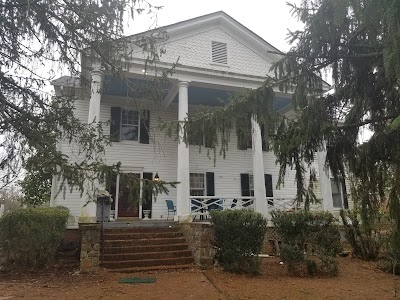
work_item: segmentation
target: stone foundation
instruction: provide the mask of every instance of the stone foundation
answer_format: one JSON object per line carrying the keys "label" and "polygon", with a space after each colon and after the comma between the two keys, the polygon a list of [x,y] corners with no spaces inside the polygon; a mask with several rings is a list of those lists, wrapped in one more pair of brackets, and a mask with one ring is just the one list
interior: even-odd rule
{"label": "stone foundation", "polygon": [[202,268],[210,268],[214,265],[215,250],[213,245],[214,237],[214,230],[213,225],[206,223],[181,223],[180,226],[189,247],[192,252],[194,259],[196,265]]}
{"label": "stone foundation", "polygon": [[94,272],[99,269],[100,255],[100,225],[93,223],[89,224],[85,223],[80,223],[79,226],[81,238],[80,261],[80,272]]}

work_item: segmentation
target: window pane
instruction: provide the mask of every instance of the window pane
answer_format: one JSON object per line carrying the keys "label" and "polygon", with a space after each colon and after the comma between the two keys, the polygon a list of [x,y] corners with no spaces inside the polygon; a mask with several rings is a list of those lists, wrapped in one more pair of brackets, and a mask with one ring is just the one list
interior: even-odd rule
{"label": "window pane", "polygon": [[250,190],[253,190],[254,192],[254,184],[253,175],[249,175],[249,186]]}
{"label": "window pane", "polygon": [[249,186],[250,196],[252,196],[253,198],[254,194],[254,182],[253,175],[249,175]]}
{"label": "window pane", "polygon": [[333,206],[336,208],[342,208],[342,198],[340,194],[333,194],[332,196],[333,202]]}
{"label": "window pane", "polygon": [[191,189],[190,192],[190,196],[204,196],[204,190]]}
{"label": "window pane", "polygon": [[130,126],[122,125],[121,128],[121,139],[124,140],[133,140],[137,141],[138,139],[138,126]]}
{"label": "window pane", "polygon": [[193,189],[204,189],[204,174],[202,173],[191,173],[190,176],[190,188]]}
{"label": "window pane", "polygon": [[205,194],[205,184],[204,173],[190,173],[190,195],[193,196],[204,196]]}
{"label": "window pane", "polygon": [[341,185],[333,179],[331,179],[331,183],[332,195],[333,204],[334,208],[342,208],[343,206],[343,201],[341,191]]}
{"label": "window pane", "polygon": [[122,110],[121,124],[124,125],[135,125],[137,126],[139,122],[139,114],[137,111],[127,110]]}

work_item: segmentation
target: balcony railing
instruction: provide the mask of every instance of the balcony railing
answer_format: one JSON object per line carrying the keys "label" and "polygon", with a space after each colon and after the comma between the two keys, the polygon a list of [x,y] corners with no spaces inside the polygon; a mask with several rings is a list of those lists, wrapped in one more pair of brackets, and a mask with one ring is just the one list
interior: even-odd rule
{"label": "balcony railing", "polygon": [[[202,196],[190,196],[191,206],[191,214],[194,220],[203,220],[209,218],[209,212],[213,210],[234,210],[243,209],[254,210],[254,197],[234,197]],[[268,207],[268,211],[295,211],[296,209],[293,198],[286,198],[268,197],[266,199]]]}

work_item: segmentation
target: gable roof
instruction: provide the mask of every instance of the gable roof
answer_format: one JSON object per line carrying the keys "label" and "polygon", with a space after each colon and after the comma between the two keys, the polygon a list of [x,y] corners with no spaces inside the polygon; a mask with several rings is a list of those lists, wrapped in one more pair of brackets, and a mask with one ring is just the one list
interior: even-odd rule
{"label": "gable roof", "polygon": [[181,34],[207,26],[215,24],[228,29],[236,35],[240,36],[242,41],[244,41],[255,48],[264,55],[271,56],[275,61],[281,57],[276,54],[267,53],[268,50],[275,52],[284,53],[276,48],[261,37],[223,11],[218,11],[213,13],[208,14],[182,21],[143,32],[125,37],[126,39],[139,37],[158,30],[163,30],[167,32],[169,36]]}

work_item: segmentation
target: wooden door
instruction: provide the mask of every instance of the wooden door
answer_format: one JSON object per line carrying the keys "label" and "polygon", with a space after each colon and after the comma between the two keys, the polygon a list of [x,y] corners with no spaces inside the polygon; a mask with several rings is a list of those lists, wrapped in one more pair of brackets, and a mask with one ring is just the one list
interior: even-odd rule
{"label": "wooden door", "polygon": [[118,208],[118,217],[139,217],[139,210],[140,188],[140,182],[136,179],[140,178],[140,174],[134,173],[121,173],[120,176],[119,185]]}

